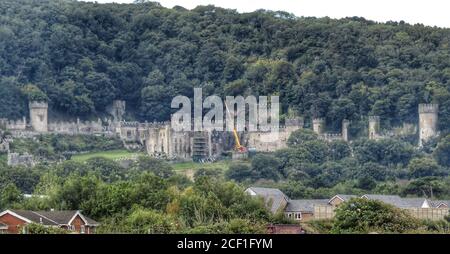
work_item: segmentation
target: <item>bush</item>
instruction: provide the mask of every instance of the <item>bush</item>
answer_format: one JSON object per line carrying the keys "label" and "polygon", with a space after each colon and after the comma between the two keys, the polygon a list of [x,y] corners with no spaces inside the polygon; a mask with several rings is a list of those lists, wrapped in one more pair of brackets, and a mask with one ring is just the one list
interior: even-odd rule
{"label": "bush", "polygon": [[233,163],[235,164],[231,164],[228,170],[225,175],[227,179],[234,180],[239,182],[248,179],[252,178],[252,171],[248,165],[241,163]]}
{"label": "bush", "polygon": [[222,170],[219,168],[213,168],[209,169],[205,168],[199,168],[194,174],[194,179],[197,179],[201,177],[209,177],[213,178],[218,179],[222,176]]}
{"label": "bush", "polygon": [[431,158],[415,158],[410,161],[410,162],[408,166],[409,173],[412,178],[417,178],[431,176],[437,176],[444,175],[445,173],[442,169],[436,162],[436,161]]}
{"label": "bush", "polygon": [[180,227],[179,223],[175,221],[175,219],[168,215],[163,214],[152,210],[136,209],[127,217],[125,221],[127,232],[143,234],[166,234],[171,233],[175,231]]}
{"label": "bush", "polygon": [[436,150],[434,151],[434,155],[440,165],[450,167],[450,135],[445,136],[447,137],[442,138],[442,139],[438,144]]}
{"label": "bush", "polygon": [[355,198],[344,203],[336,209],[335,217],[332,230],[333,233],[368,233],[374,231],[384,233],[402,233],[408,231],[417,229],[419,226],[418,221],[415,219],[405,211],[388,204],[375,200],[370,200],[362,198]]}
{"label": "bush", "polygon": [[69,231],[62,228],[54,227],[50,227],[35,223],[29,223],[31,224],[27,224],[19,231],[23,234],[65,234],[69,233]]}

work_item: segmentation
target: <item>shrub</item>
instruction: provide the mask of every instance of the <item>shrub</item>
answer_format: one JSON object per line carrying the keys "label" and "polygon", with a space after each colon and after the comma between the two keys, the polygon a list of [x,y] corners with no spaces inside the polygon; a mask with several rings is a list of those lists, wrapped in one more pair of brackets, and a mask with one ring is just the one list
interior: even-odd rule
{"label": "shrub", "polygon": [[419,226],[418,221],[415,219],[405,211],[388,204],[375,200],[370,200],[362,198],[355,198],[344,203],[336,209],[335,219],[332,230],[333,233],[368,233],[374,231],[378,232],[397,233],[402,233],[411,230],[416,230]]}

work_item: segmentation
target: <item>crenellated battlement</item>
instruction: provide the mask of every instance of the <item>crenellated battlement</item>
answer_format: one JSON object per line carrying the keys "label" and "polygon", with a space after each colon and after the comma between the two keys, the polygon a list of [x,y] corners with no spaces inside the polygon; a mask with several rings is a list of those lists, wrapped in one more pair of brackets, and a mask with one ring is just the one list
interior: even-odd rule
{"label": "crenellated battlement", "polygon": [[302,117],[293,117],[291,118],[287,118],[285,119],[285,123],[284,127],[301,127],[299,128],[303,127],[304,123],[304,118]]}
{"label": "crenellated battlement", "polygon": [[341,133],[323,133],[325,134],[321,134],[320,137],[322,137],[324,139],[329,140],[342,139],[343,137]]}
{"label": "crenellated battlement", "polygon": [[0,119],[0,126],[2,126],[9,130],[25,130],[27,126],[26,118],[24,117],[21,119],[13,120],[9,120],[4,118]]}
{"label": "crenellated battlement", "polygon": [[428,113],[433,113],[437,114],[439,111],[439,105],[437,104],[419,104],[419,110],[418,108],[419,114]]}
{"label": "crenellated battlement", "polygon": [[311,121],[313,121],[313,124],[321,124],[325,123],[325,118],[315,118]]}
{"label": "crenellated battlement", "polygon": [[169,127],[171,126],[170,122],[147,122],[143,123],[135,121],[131,122],[121,121],[120,123],[120,127],[127,128],[164,128]]}

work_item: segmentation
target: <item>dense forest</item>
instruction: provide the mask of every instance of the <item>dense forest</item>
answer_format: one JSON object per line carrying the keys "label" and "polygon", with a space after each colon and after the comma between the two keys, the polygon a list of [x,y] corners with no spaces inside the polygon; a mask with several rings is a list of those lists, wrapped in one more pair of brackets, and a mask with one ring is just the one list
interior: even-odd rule
{"label": "dense forest", "polygon": [[[291,198],[329,198],[339,193],[360,195],[370,193],[441,199],[450,198],[450,29],[407,24],[403,22],[378,23],[360,18],[333,19],[296,17],[286,12],[259,11],[244,14],[211,6],[200,6],[192,10],[177,7],[167,9],[154,2],[140,1],[134,4],[101,4],[62,0],[1,0],[0,5],[0,118],[18,119],[27,114],[27,99],[47,100],[57,116],[88,118],[105,116],[105,108],[114,98],[127,101],[127,120],[168,120],[171,112],[170,103],[173,97],[180,94],[193,96],[193,87],[202,87],[204,95],[280,95],[283,113],[292,107],[309,122],[312,117],[326,117],[329,130],[338,130],[343,119],[351,119],[351,135],[360,134],[367,125],[367,115],[381,115],[382,127],[398,126],[403,122],[416,123],[418,103],[439,103],[439,136],[419,147],[408,137],[374,140],[364,138],[354,139],[350,142],[321,140],[312,130],[302,129],[294,132],[288,140],[288,147],[273,153],[257,153],[244,162],[225,161],[226,168],[213,168],[214,164],[197,169],[192,177],[187,177],[174,163],[141,156],[127,167],[112,159],[94,157],[86,161],[71,160],[67,152],[83,153],[122,149],[121,140],[92,136],[68,136],[45,134],[30,139],[17,138],[10,144],[13,151],[22,153],[27,152],[42,160],[33,167],[7,165],[7,154],[0,154],[0,209],[11,208],[37,210],[60,209],[77,209],[103,223],[98,232],[157,233],[261,233],[269,223],[292,223],[278,214],[270,214],[260,199],[253,199],[243,193],[247,186],[278,187]],[[381,232],[448,232],[450,220],[433,223],[416,221],[397,209],[373,201],[355,200],[336,211],[337,220],[316,223],[321,232],[347,233],[374,230]],[[373,222],[357,220],[354,209],[361,209]],[[37,194],[29,199],[22,194]],[[1,139],[8,133],[0,131]]]}
{"label": "dense forest", "polygon": [[149,120],[169,120],[171,99],[177,94],[192,95],[194,87],[204,87],[204,94],[234,95],[239,94],[268,95],[279,94],[285,111],[290,106],[306,117],[326,117],[331,130],[339,128],[341,120],[345,118],[352,120],[353,133],[357,133],[366,115],[380,115],[385,127],[417,121],[417,104],[425,102],[440,103],[440,129],[447,132],[450,128],[450,29],[412,25],[401,22],[378,23],[355,17],[337,20],[328,18],[302,18],[285,12],[259,11],[244,14],[212,6],[200,6],[192,10],[176,7],[169,9],[152,2],[141,1],[135,4],[103,4],[58,0],[2,0],[0,6],[0,117],[18,118],[26,113],[26,96],[31,87],[43,92],[41,97],[49,100],[52,109],[75,116],[86,117],[103,114],[105,107],[114,99],[126,99],[131,119]]}

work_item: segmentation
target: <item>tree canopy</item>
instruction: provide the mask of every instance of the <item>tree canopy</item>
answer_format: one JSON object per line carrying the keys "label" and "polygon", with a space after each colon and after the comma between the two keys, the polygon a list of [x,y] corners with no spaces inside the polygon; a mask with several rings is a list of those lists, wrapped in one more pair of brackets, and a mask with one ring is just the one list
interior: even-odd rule
{"label": "tree canopy", "polygon": [[167,9],[155,2],[141,1],[131,4],[103,4],[63,0],[54,1],[44,0],[5,0],[0,2],[0,76],[1,96],[0,117],[19,118],[26,110],[26,96],[48,100],[52,108],[83,117],[103,113],[105,107],[114,99],[125,99],[132,116],[140,120],[170,120],[170,98],[180,94],[192,96],[193,87],[204,87],[204,94],[233,95],[237,94],[280,95],[283,112],[290,106],[306,117],[326,117],[330,129],[338,129],[343,118],[352,120],[352,125],[357,127],[363,116],[370,114],[380,115],[387,126],[416,121],[417,103],[440,103],[440,128],[448,132],[450,124],[450,59],[449,54],[450,30],[396,22],[378,23],[360,18],[341,19],[296,17],[286,13],[261,10],[240,15],[237,11],[210,6],[200,6],[192,10],[181,8]]}

